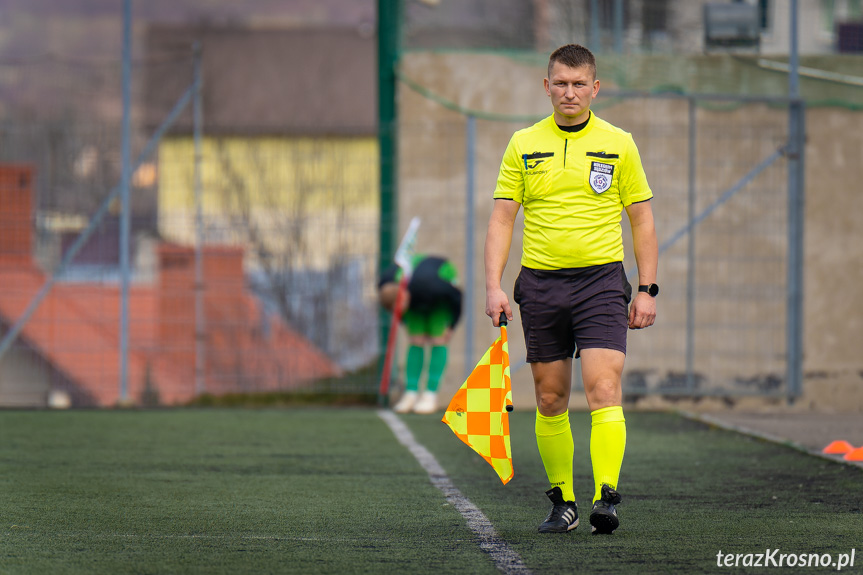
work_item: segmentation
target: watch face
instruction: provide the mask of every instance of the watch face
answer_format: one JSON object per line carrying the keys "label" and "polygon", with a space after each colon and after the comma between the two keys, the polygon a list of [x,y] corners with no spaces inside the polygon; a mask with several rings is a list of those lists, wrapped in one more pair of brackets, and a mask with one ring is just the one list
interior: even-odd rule
{"label": "watch face", "polygon": [[657,284],[653,283],[648,286],[648,292],[652,297],[656,297],[658,295],[659,291],[659,287]]}

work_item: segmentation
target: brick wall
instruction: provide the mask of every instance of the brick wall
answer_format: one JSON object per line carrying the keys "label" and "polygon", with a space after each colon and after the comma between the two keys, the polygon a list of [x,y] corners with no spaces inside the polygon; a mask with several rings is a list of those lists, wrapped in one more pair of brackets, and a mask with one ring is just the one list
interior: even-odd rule
{"label": "brick wall", "polygon": [[[243,252],[241,248],[217,246],[205,247],[202,253],[203,265],[205,328],[208,385],[218,376],[237,376],[238,366],[233,365],[231,351],[240,351],[240,340],[249,329],[243,270]],[[193,378],[195,365],[195,256],[193,248],[162,244],[159,248],[158,327],[158,351],[172,360],[183,378]]]}
{"label": "brick wall", "polygon": [[32,204],[33,192],[32,188],[33,176],[33,169],[27,166],[13,165],[1,165],[0,170],[0,265],[26,266],[32,262],[32,227],[33,215]]}

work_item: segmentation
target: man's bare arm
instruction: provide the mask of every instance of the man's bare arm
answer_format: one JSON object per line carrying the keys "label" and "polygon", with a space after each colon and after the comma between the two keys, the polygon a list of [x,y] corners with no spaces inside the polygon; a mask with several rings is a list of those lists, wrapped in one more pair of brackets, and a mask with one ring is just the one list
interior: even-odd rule
{"label": "man's bare arm", "polygon": [[486,287],[486,314],[492,318],[494,326],[498,326],[500,313],[504,312],[508,320],[513,320],[512,312],[507,295],[501,288],[501,279],[508,259],[516,216],[521,206],[517,201],[496,198],[488,226],[484,252]]}
{"label": "man's bare arm", "polygon": [[[638,270],[638,285],[645,285],[656,283],[658,260],[658,247],[651,201],[644,201],[629,205],[626,209],[631,225],[633,241],[633,247]],[[638,292],[630,308],[629,325],[630,329],[639,329],[653,325],[656,315],[656,300],[648,294],[643,292]]]}

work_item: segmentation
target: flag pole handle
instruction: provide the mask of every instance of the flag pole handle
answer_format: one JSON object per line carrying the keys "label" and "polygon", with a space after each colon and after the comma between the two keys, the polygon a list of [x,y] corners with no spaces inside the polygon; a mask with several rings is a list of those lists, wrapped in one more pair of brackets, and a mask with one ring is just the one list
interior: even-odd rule
{"label": "flag pole handle", "polygon": [[388,403],[388,398],[391,375],[397,337],[398,327],[403,314],[404,298],[408,288],[408,279],[405,273],[400,281],[395,303],[392,313],[391,322],[386,346],[384,363],[378,395],[378,402],[380,406],[386,407]]}
{"label": "flag pole handle", "polygon": [[[503,334],[507,325],[507,318],[506,313],[502,311],[499,318],[499,325]],[[513,405],[509,403],[506,407],[506,412],[513,412]]]}

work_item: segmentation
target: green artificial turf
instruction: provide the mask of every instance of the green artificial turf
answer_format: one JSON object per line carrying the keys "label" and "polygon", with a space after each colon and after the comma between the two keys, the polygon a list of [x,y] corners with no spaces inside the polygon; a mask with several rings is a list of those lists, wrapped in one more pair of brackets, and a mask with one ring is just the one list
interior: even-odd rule
{"label": "green artificial turf", "polygon": [[[534,413],[520,411],[510,416],[515,478],[503,487],[488,465],[453,437],[435,432],[437,423],[414,415],[406,418],[416,434],[443,461],[460,491],[482,509],[499,531],[535,573],[690,573],[729,572],[729,568],[717,567],[717,553],[755,554],[778,548],[781,553],[849,553],[856,548],[855,572],[863,572],[863,469],[832,462],[785,447],[697,423],[676,415],[664,413],[627,413],[627,448],[619,488],[624,500],[618,508],[622,526],[611,536],[592,536],[587,519],[594,491],[589,452],[590,414],[570,414],[575,443],[576,496],[582,524],[574,531],[559,536],[536,533],[550,506],[544,492],[548,487],[533,435]],[[742,559],[732,573],[763,572],[764,568],[744,568]],[[819,567],[811,571],[832,571]]]}
{"label": "green artificial turf", "polygon": [[[319,408],[287,409],[199,409],[142,411],[0,412],[0,570],[1,574],[135,573],[496,573],[495,567],[458,514],[372,408]],[[577,494],[582,513],[582,526],[567,535],[539,535],[535,529],[547,512],[546,486],[533,435],[533,413],[517,411],[511,416],[516,477],[504,487],[488,465],[462,443],[435,416],[402,416],[419,441],[431,450],[463,494],[483,510],[499,534],[535,573],[642,573],[749,572],[716,567],[716,552],[755,553],[778,547],[785,553],[847,553],[857,547],[856,572],[863,567],[863,470],[836,464],[779,446],[698,424],[672,414],[627,413],[628,443],[622,482],[621,528],[611,537],[591,537],[586,517],[592,490],[588,452],[589,414],[572,414],[576,443]],[[817,567],[806,572],[832,571]]]}
{"label": "green artificial turf", "polygon": [[372,410],[311,409],[278,411],[224,410],[138,412],[0,413],[0,466],[0,573],[208,573],[305,573],[404,572],[419,564],[433,566],[456,560],[472,572],[489,572],[487,556],[469,542],[472,536],[455,510],[444,508],[441,494]]}

